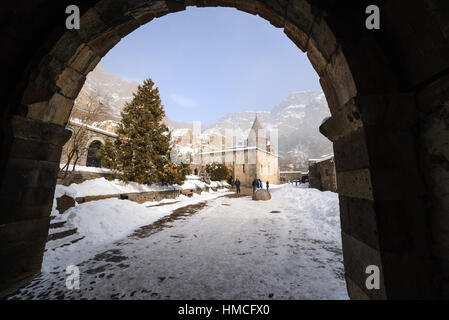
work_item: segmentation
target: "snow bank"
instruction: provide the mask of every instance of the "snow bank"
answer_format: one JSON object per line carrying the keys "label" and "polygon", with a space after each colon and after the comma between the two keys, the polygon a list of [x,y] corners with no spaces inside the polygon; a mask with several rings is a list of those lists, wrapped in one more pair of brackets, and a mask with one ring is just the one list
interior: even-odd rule
{"label": "snow bank", "polygon": [[[111,170],[106,168],[90,167],[76,165],[75,169],[76,173],[77,171],[86,172],[104,173],[108,173],[112,172]],[[70,164],[69,167],[69,172],[73,170],[73,164]],[[65,168],[63,167],[67,164],[60,164],[60,169]]]}
{"label": "snow bank", "polygon": [[[220,192],[196,194],[191,198],[181,195],[176,199],[165,199],[156,203],[154,202],[148,202],[141,204],[132,201],[113,198],[83,203],[69,209],[63,214],[58,216],[58,220],[67,221],[66,224],[69,228],[76,228],[79,235],[85,237],[80,245],[89,244],[99,245],[117,240],[125,237],[141,226],[150,224],[165,216],[170,214],[172,211],[182,207],[204,201],[210,200],[230,193],[225,190]],[[165,203],[165,206],[157,207],[153,205]]]}
{"label": "snow bank", "polygon": [[285,185],[281,192],[274,193],[274,198],[277,198],[290,207],[288,208],[296,209],[301,216],[301,222],[308,231],[309,236],[315,239],[325,241],[332,241],[341,243],[340,226],[339,203],[338,194],[333,192],[327,191],[323,192],[316,189],[306,189],[305,184],[298,187],[291,185]]}
{"label": "snow bank", "polygon": [[197,179],[190,179],[185,181],[185,182],[181,187],[182,190],[189,189],[205,188],[214,187],[222,187],[229,186],[228,182],[222,181],[212,181],[208,184]]}
{"label": "snow bank", "polygon": [[55,192],[55,198],[59,197],[63,195],[67,195],[74,198],[78,197],[103,195],[140,192],[160,191],[169,190],[179,190],[179,185],[164,185],[160,184],[144,185],[133,182],[125,183],[119,180],[109,181],[102,177],[97,179],[87,180],[79,184],[74,183],[69,186],[57,185]]}
{"label": "snow bank", "polygon": [[133,232],[137,227],[152,223],[167,214],[155,208],[149,209],[142,205],[128,200],[110,199],[83,203],[66,211],[65,215],[67,220],[67,225],[71,227],[76,227],[79,234],[86,237],[86,243],[91,243],[96,245],[122,238]]}

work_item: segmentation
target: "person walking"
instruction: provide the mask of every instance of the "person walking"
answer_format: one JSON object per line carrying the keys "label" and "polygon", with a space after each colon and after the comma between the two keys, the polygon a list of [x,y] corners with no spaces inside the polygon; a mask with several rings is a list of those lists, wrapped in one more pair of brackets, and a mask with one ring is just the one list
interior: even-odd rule
{"label": "person walking", "polygon": [[269,182],[267,179],[266,184],[266,188],[268,192],[269,190]]}
{"label": "person walking", "polygon": [[253,194],[255,193],[258,186],[258,182],[257,178],[255,178],[252,183],[253,193]]}
{"label": "person walking", "polygon": [[240,181],[237,177],[236,181],[235,179],[236,193],[238,197],[240,194]]}

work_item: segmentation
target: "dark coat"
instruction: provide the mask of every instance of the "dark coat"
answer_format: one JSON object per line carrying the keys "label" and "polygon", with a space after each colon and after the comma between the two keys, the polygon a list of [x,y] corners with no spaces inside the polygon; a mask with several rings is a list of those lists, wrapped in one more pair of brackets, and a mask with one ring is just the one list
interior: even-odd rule
{"label": "dark coat", "polygon": [[258,186],[258,180],[256,179],[254,179],[252,183],[253,188],[259,187]]}

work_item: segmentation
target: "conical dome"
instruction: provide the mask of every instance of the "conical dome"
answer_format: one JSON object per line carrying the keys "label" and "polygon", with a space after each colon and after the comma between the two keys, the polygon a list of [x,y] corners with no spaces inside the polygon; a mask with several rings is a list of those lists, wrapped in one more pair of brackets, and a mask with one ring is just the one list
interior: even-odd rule
{"label": "conical dome", "polygon": [[256,116],[252,126],[252,130],[253,130],[257,133],[259,129],[263,129],[258,119],[257,114],[256,115]]}

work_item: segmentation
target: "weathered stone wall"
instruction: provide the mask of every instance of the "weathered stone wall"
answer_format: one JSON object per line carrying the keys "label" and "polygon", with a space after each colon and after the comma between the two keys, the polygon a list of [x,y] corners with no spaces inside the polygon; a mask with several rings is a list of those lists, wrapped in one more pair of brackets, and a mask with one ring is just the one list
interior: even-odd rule
{"label": "weathered stone wall", "polygon": [[129,200],[139,203],[143,203],[149,201],[160,201],[164,199],[173,199],[177,198],[180,194],[180,190],[165,190],[163,191],[142,192],[138,193],[126,193],[127,196]]}
{"label": "weathered stone wall", "polygon": [[308,173],[296,171],[290,172],[282,172],[281,170],[280,175],[280,182],[284,183],[289,181],[296,180],[301,180],[303,176],[308,176]]}
{"label": "weathered stone wall", "polygon": [[[418,96],[418,103],[422,120],[418,130],[419,162],[423,175],[424,180],[428,189],[425,195],[425,205],[428,209],[430,213],[429,218],[432,230],[433,255],[437,261],[437,282],[442,283],[449,283],[449,135],[448,131],[449,125],[449,77],[445,76],[440,80],[430,84],[421,91]],[[441,289],[441,295],[445,297],[449,297],[449,287],[443,286]]]}
{"label": "weathered stone wall", "polygon": [[333,158],[317,162],[309,162],[309,183],[311,188],[315,188],[324,191],[328,191],[337,192],[337,183],[336,179],[334,162]]}
{"label": "weathered stone wall", "polygon": [[[115,134],[102,132],[101,130],[96,130],[93,128],[87,128],[86,131],[85,137],[82,139],[85,145],[82,149],[83,152],[81,153],[80,158],[77,163],[77,165],[82,166],[86,166],[88,153],[88,148],[93,142],[98,141],[103,145],[107,139],[115,139]],[[73,135],[63,147],[61,157],[61,163],[63,164],[67,163],[68,159],[68,153],[70,149],[72,143]],[[70,130],[79,130],[79,124],[70,121],[67,127]],[[73,164],[74,159],[72,159]]]}
{"label": "weathered stone wall", "polygon": [[79,184],[87,180],[90,180],[104,177],[105,178],[109,180],[113,178],[113,174],[111,173],[103,172],[105,173],[90,172],[82,171],[69,171],[65,177],[64,178],[64,174],[60,172],[58,175],[57,184],[61,184],[67,186],[73,183]]}

